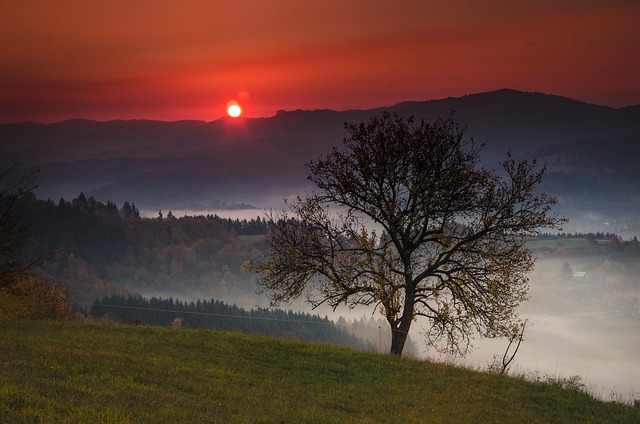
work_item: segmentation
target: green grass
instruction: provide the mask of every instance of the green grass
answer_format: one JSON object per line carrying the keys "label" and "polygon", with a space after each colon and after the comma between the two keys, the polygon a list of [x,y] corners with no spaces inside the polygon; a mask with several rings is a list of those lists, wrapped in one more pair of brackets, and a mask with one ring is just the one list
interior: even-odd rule
{"label": "green grass", "polygon": [[473,371],[465,369],[294,341],[211,331],[75,322],[0,321],[0,422],[75,422],[151,423],[164,422],[204,422],[245,423],[262,422],[409,423],[413,422],[444,423],[627,423],[640,422],[640,410],[627,405],[600,402],[582,393],[563,390],[550,384],[528,382],[522,379]]}

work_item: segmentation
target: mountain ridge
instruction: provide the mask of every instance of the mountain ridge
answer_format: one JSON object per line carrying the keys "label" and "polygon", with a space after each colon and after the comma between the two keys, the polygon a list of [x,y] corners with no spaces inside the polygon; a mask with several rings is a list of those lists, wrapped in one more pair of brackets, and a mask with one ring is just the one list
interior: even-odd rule
{"label": "mountain ridge", "polygon": [[[146,209],[180,209],[205,208],[213,204],[251,203],[259,207],[281,204],[281,199],[308,188],[306,163],[340,146],[346,132],[343,124],[367,121],[373,116],[385,112],[430,119],[454,113],[457,120],[467,127],[467,135],[486,145],[481,154],[482,163],[492,166],[508,152],[519,158],[534,158],[544,152],[545,157],[568,156],[566,145],[572,145],[581,155],[581,140],[597,140],[606,148],[616,148],[619,155],[625,156],[625,148],[640,144],[640,105],[617,108],[591,104],[551,94],[502,89],[494,91],[426,101],[407,101],[372,109],[336,111],[328,109],[281,111],[272,117],[236,119],[222,118],[211,121],[185,120],[176,121],[132,120],[96,121],[77,119],[48,124],[34,123],[0,124],[0,152],[9,158],[16,158],[28,170],[40,169],[38,196],[42,198],[72,198],[82,192],[101,201],[111,200],[120,203],[129,200]],[[580,174],[552,164],[555,184],[547,185],[565,200],[579,196],[560,182]],[[623,183],[623,192],[638,190],[637,184],[621,174],[607,180],[611,184]],[[597,161],[597,149],[590,149],[591,161]],[[613,140],[626,140],[626,143],[609,143]],[[577,181],[590,184],[590,178]],[[578,194],[583,201],[585,189]]]}

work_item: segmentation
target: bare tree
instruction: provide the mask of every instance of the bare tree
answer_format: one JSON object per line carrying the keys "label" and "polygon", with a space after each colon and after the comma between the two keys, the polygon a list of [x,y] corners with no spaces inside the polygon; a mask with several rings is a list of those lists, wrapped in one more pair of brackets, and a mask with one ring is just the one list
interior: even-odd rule
{"label": "bare tree", "polygon": [[[521,325],[520,333],[509,335],[509,342],[504,353],[501,357],[498,355],[494,355],[494,362],[488,366],[488,371],[502,374],[506,373],[514,359],[524,338],[524,333],[528,320],[525,320]],[[516,343],[513,352],[511,352],[511,347]]]}
{"label": "bare tree", "polygon": [[0,162],[0,290],[6,290],[15,280],[37,264],[38,260],[26,258],[24,250],[26,245],[23,228],[20,224],[20,220],[25,201],[36,187],[35,182],[37,171],[23,173],[15,161],[5,161],[3,158]]}
{"label": "bare tree", "polygon": [[516,161],[509,154],[499,171],[479,167],[479,148],[464,133],[464,128],[451,116],[431,123],[385,114],[366,123],[345,125],[350,135],[345,138],[343,149],[334,148],[330,154],[306,165],[311,171],[309,178],[319,189],[286,204],[290,211],[272,212],[269,217],[272,228],[266,240],[272,251],[264,261],[253,266],[261,274],[260,283],[269,294],[274,305],[292,300],[304,294],[314,308],[326,302],[334,308],[340,306],[375,305],[387,319],[392,331],[391,353],[401,355],[411,324],[420,316],[429,320],[426,336],[433,347],[461,354],[465,354],[475,331],[486,337],[512,337],[522,327],[515,308],[528,297],[528,275],[534,263],[524,237],[541,227],[554,228],[564,220],[550,211],[554,198],[533,193],[545,172],[533,161]]}

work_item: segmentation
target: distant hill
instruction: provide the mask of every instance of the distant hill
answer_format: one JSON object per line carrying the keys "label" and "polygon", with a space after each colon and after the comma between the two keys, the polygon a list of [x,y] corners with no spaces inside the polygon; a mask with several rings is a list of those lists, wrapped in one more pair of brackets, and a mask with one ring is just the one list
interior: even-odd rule
{"label": "distant hill", "polygon": [[[606,150],[610,157],[630,158],[640,143],[640,106],[613,108],[589,104],[557,96],[538,93],[528,93],[505,89],[460,97],[420,102],[405,102],[392,106],[369,110],[327,111],[282,111],[272,117],[256,119],[164,122],[140,120],[99,122],[83,120],[72,120],[51,124],[25,123],[0,125],[1,154],[17,158],[27,167],[40,169],[38,196],[42,198],[72,198],[82,192],[99,200],[133,201],[142,209],[211,209],[241,203],[252,204],[259,208],[280,205],[282,197],[289,197],[307,187],[307,171],[304,164],[340,145],[345,134],[344,122],[360,122],[384,111],[430,119],[447,115],[454,111],[459,121],[468,126],[467,134],[486,145],[482,159],[492,165],[509,150],[519,157],[540,157],[551,160],[551,170],[555,173],[544,188],[559,192],[565,200],[579,200],[597,209],[603,205],[599,195],[610,195],[609,184],[615,185],[632,200],[638,198],[634,167],[614,161],[603,167],[601,151]],[[616,209],[621,206],[619,197],[614,200]],[[600,183],[596,191],[593,185],[594,178]]]}

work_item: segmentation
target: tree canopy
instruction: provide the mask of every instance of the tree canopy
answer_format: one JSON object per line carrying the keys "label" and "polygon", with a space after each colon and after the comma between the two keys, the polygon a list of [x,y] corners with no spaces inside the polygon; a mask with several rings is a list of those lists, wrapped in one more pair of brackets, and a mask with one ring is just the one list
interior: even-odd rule
{"label": "tree canopy", "polygon": [[287,203],[288,210],[272,212],[268,218],[272,227],[267,237],[270,252],[267,258],[253,267],[261,274],[260,283],[276,305],[304,295],[312,305],[374,305],[384,315],[392,330],[391,353],[401,354],[412,323],[420,316],[428,319],[425,335],[434,347],[464,354],[475,332],[487,337],[511,337],[520,330],[520,322],[516,309],[528,294],[528,273],[533,269],[533,259],[523,240],[541,228],[555,228],[565,220],[550,212],[555,199],[545,194],[535,194],[545,170],[534,161],[517,161],[508,154],[499,170],[480,167],[479,154],[482,147],[476,145],[453,115],[430,122],[385,113],[365,123],[345,124],[348,134],[341,148],[334,148],[329,154],[307,164],[316,190]]}

